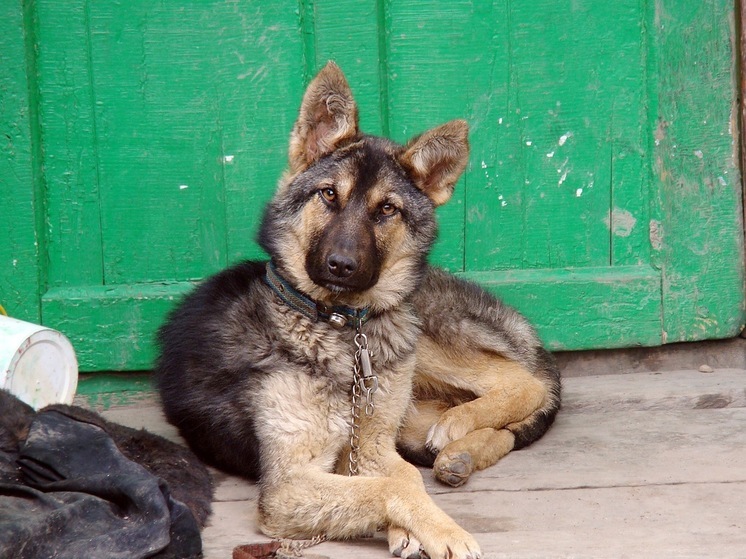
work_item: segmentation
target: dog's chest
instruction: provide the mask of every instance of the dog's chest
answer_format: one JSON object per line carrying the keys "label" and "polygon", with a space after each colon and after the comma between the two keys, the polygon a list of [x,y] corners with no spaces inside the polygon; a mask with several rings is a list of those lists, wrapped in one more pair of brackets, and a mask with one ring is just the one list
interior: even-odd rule
{"label": "dog's chest", "polygon": [[[307,455],[303,461],[317,462],[325,469],[331,469],[338,455],[349,442],[352,419],[352,389],[358,346],[355,342],[356,330],[349,328],[336,330],[326,325],[305,320],[284,323],[285,341],[282,352],[285,356],[276,371],[267,376],[261,390],[260,420],[257,426],[264,434],[289,451],[298,452],[301,448]],[[414,348],[417,332],[414,322],[403,320],[398,325],[390,319],[372,321],[363,327],[361,333],[367,337],[372,373],[377,377],[378,389],[374,395],[377,418],[387,418],[386,423],[397,425],[409,401],[414,361]]]}

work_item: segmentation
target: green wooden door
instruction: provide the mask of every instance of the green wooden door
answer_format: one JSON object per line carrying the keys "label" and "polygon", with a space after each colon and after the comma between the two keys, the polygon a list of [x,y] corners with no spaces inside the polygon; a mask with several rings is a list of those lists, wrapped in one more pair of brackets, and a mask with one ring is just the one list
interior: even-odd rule
{"label": "green wooden door", "polygon": [[452,201],[440,213],[441,235],[432,260],[489,287],[532,318],[550,349],[606,348],[732,336],[744,322],[742,225],[737,150],[734,7],[724,0],[644,1],[559,0],[449,2],[302,0],[298,3],[218,0],[170,2],[101,0],[81,3],[40,0],[2,8],[0,43],[3,65],[0,113],[7,140],[0,163],[0,194],[11,218],[0,226],[11,242],[0,244],[0,302],[13,315],[58,327],[74,341],[83,370],[148,368],[153,356],[152,333],[176,299],[200,279],[238,259],[263,257],[253,240],[261,211],[284,167],[287,140],[305,84],[327,59],[336,59],[347,75],[360,106],[362,129],[401,141],[449,118],[466,117],[471,125],[472,162]]}

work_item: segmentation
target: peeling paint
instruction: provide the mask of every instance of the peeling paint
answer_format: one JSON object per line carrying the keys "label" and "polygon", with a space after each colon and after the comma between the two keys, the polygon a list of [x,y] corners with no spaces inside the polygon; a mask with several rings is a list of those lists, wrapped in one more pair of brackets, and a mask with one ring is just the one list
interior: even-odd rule
{"label": "peeling paint", "polygon": [[652,248],[657,251],[661,250],[663,245],[663,236],[662,225],[660,221],[656,220],[651,220],[649,224],[649,237]]}
{"label": "peeling paint", "polygon": [[612,211],[610,211],[604,219],[604,222],[611,231],[613,235],[620,237],[629,237],[635,227],[637,220],[629,211],[615,207]]}

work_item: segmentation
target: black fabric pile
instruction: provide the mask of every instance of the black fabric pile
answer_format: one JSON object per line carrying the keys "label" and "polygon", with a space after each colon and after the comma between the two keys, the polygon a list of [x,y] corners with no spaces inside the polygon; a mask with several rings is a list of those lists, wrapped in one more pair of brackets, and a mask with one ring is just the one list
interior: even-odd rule
{"label": "black fabric pile", "polygon": [[201,557],[200,528],[208,517],[212,490],[209,473],[188,450],[153,434],[110,423],[88,410],[69,406],[50,406],[37,413],[6,392],[0,391],[0,556],[22,559],[120,559],[128,558],[188,559]]}

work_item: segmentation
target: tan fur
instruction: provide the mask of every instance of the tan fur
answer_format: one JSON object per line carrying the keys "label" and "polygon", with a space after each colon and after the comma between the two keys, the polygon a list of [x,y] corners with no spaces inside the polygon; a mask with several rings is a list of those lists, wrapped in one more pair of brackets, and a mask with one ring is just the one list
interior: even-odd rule
{"label": "tan fur", "polygon": [[[302,327],[309,322],[276,301],[272,312],[279,318],[278,328],[306,333],[299,338],[296,350],[299,356],[312,357],[323,347],[328,357],[326,375],[319,378],[279,371],[269,377],[260,391],[256,421],[257,435],[262,440],[271,440],[263,454],[264,471],[259,506],[260,529],[271,537],[308,538],[322,534],[330,538],[350,538],[385,526],[394,527],[390,539],[392,552],[401,547],[403,539],[424,548],[431,557],[478,557],[480,548],[474,539],[438,508],[427,494],[418,470],[399,456],[395,447],[395,438],[401,417],[409,404],[415,356],[403,361],[396,361],[388,368],[380,361],[386,359],[385,349],[377,344],[381,337],[372,329],[368,332],[374,365],[380,381],[373,419],[364,416],[361,423],[360,476],[347,477],[347,459],[349,434],[350,401],[347,392],[329,389],[328,377],[339,378],[339,382],[347,386],[353,365],[345,345],[319,335],[317,329]],[[413,318],[405,310],[390,319],[403,327]],[[332,337],[341,335],[336,331],[330,331]],[[339,354],[329,352],[338,347]]]}
{"label": "tan fur", "polygon": [[[543,406],[548,395],[546,386],[521,365],[498,354],[479,350],[465,351],[459,344],[445,347],[422,335],[417,346],[414,411],[408,413],[402,433],[409,437],[421,437],[427,423],[431,421],[426,436],[428,445],[439,452],[435,464],[436,476],[444,482],[453,484],[447,478],[456,469],[461,469],[457,462],[463,462],[468,471],[464,472],[463,483],[471,472],[491,466],[513,449],[513,434],[503,428],[520,423]],[[464,397],[471,392],[472,398]]]}
{"label": "tan fur", "polygon": [[402,164],[411,169],[420,189],[427,193],[436,205],[442,205],[450,199],[456,182],[464,170],[468,161],[468,124],[462,120],[454,120],[429,131],[414,139],[406,146],[406,150],[400,160]]}

